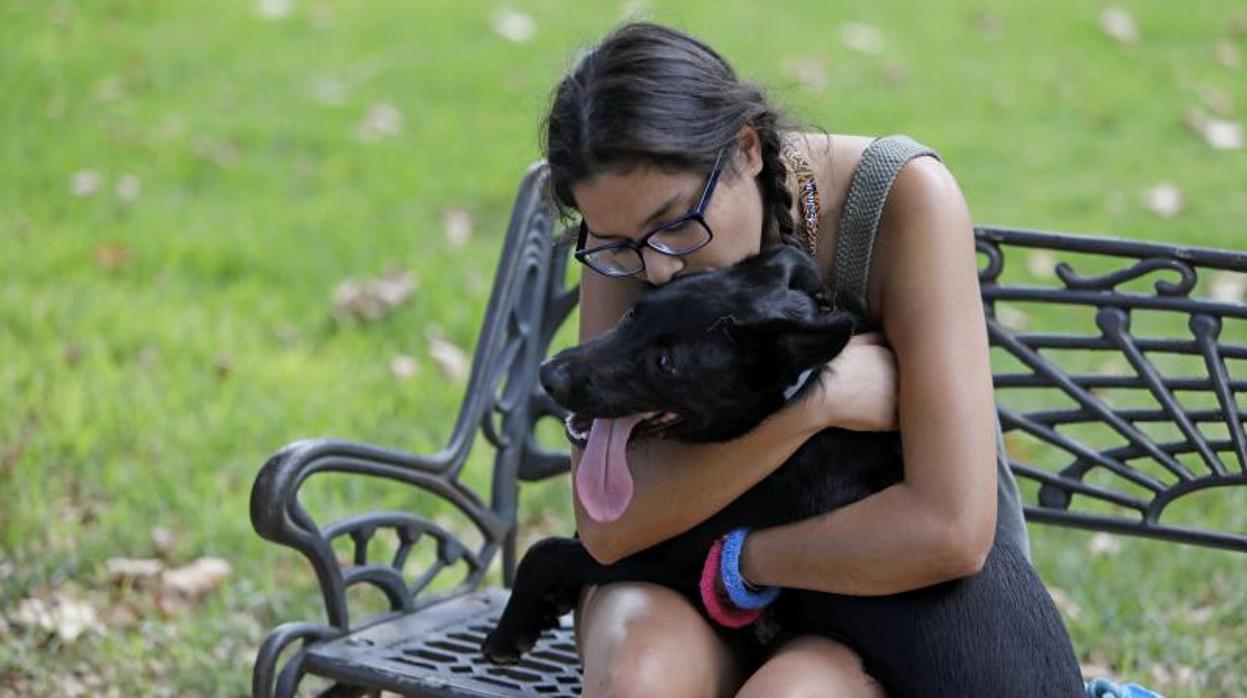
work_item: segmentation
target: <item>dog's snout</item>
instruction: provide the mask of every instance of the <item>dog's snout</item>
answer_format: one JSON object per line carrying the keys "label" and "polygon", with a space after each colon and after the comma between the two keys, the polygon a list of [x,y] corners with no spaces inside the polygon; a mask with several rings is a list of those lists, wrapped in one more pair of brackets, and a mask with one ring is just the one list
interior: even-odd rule
{"label": "dog's snout", "polygon": [[548,360],[541,365],[539,371],[539,379],[546,392],[557,401],[562,396],[566,396],[572,383],[568,363],[554,360]]}

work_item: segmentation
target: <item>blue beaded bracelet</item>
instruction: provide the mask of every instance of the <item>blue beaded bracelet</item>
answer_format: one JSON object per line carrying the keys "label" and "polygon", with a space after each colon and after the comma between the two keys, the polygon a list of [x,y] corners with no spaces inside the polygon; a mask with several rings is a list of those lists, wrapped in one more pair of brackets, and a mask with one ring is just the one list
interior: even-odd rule
{"label": "blue beaded bracelet", "polygon": [[760,591],[754,592],[746,588],[746,583],[740,572],[740,559],[744,541],[749,531],[746,527],[740,527],[730,532],[724,539],[720,568],[720,576],[729,597],[733,604],[742,609],[760,609],[772,603],[780,592],[780,587],[774,586],[762,587]]}

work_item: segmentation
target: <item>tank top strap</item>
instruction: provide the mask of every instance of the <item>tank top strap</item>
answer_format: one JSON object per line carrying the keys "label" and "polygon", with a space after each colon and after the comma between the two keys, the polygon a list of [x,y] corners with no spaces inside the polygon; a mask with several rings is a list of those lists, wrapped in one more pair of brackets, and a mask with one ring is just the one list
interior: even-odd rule
{"label": "tank top strap", "polygon": [[867,311],[866,286],[874,240],[884,205],[893,182],[903,165],[914,157],[929,155],[943,161],[937,152],[902,134],[874,138],[868,145],[853,173],[842,210],[838,237],[833,261],[834,279],[833,293],[838,302],[852,302],[863,312]]}

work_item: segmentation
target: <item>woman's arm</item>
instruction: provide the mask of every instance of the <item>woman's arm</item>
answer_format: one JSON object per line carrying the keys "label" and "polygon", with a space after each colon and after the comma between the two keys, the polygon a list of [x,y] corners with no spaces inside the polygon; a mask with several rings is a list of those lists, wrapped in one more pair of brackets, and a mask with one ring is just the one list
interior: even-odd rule
{"label": "woman's arm", "polygon": [[[606,524],[599,524],[586,515],[577,497],[573,495],[576,521],[580,538],[591,555],[602,563],[609,564],[690,529],[717,512],[775,470],[824,425],[815,421],[808,401],[792,402],[771,415],[749,432],[731,441],[716,443],[687,443],[675,440],[650,437],[634,439],[627,445],[626,453],[634,487],[633,498],[621,517]],[[583,453],[578,447],[572,446],[573,479]]]}
{"label": "woman's arm", "polygon": [[[896,179],[881,224],[875,262],[887,274],[879,304],[883,327],[896,357],[898,384],[897,404],[905,473],[903,482],[830,513],[786,525],[756,531],[747,538],[741,561],[743,575],[753,583],[858,595],[893,594],[979,571],[994,538],[997,499],[992,378],[979,285],[971,220],[956,182],[939,161],[920,157],[906,165]],[[824,377],[820,398],[830,405],[836,401],[834,378]]]}

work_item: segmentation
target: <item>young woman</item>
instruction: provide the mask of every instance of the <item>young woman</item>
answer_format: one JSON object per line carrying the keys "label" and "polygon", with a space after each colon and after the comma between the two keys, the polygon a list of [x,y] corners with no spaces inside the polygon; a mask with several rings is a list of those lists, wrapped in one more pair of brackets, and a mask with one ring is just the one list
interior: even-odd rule
{"label": "young woman", "polygon": [[[901,430],[905,481],[830,514],[749,534],[744,545],[740,572],[751,583],[855,595],[888,595],[975,573],[1001,530],[1027,548],[1015,483],[1003,467],[970,214],[958,185],[938,157],[912,157],[891,180],[861,294],[877,332],[858,336],[821,376],[817,387],[736,441],[706,445],[640,437],[626,448],[635,490],[624,514],[606,524],[592,519],[574,495],[577,530],[591,554],[609,563],[692,528],[777,468],[812,435],[829,426],[866,430]],[[846,194],[870,136],[798,132],[709,46],[678,31],[645,22],[620,26],[582,57],[556,89],[542,139],[554,197],[563,212],[581,215],[580,249],[596,251],[582,259],[580,342],[612,327],[646,289],[686,274],[727,267],[774,244],[799,244],[814,255],[834,288],[834,263]],[[576,613],[577,644],[585,667],[585,696],[883,696],[851,649],[828,638],[805,636],[774,641],[761,655],[729,646],[685,597],[655,584],[621,583],[586,589]],[[584,452],[572,448],[573,474]]]}

